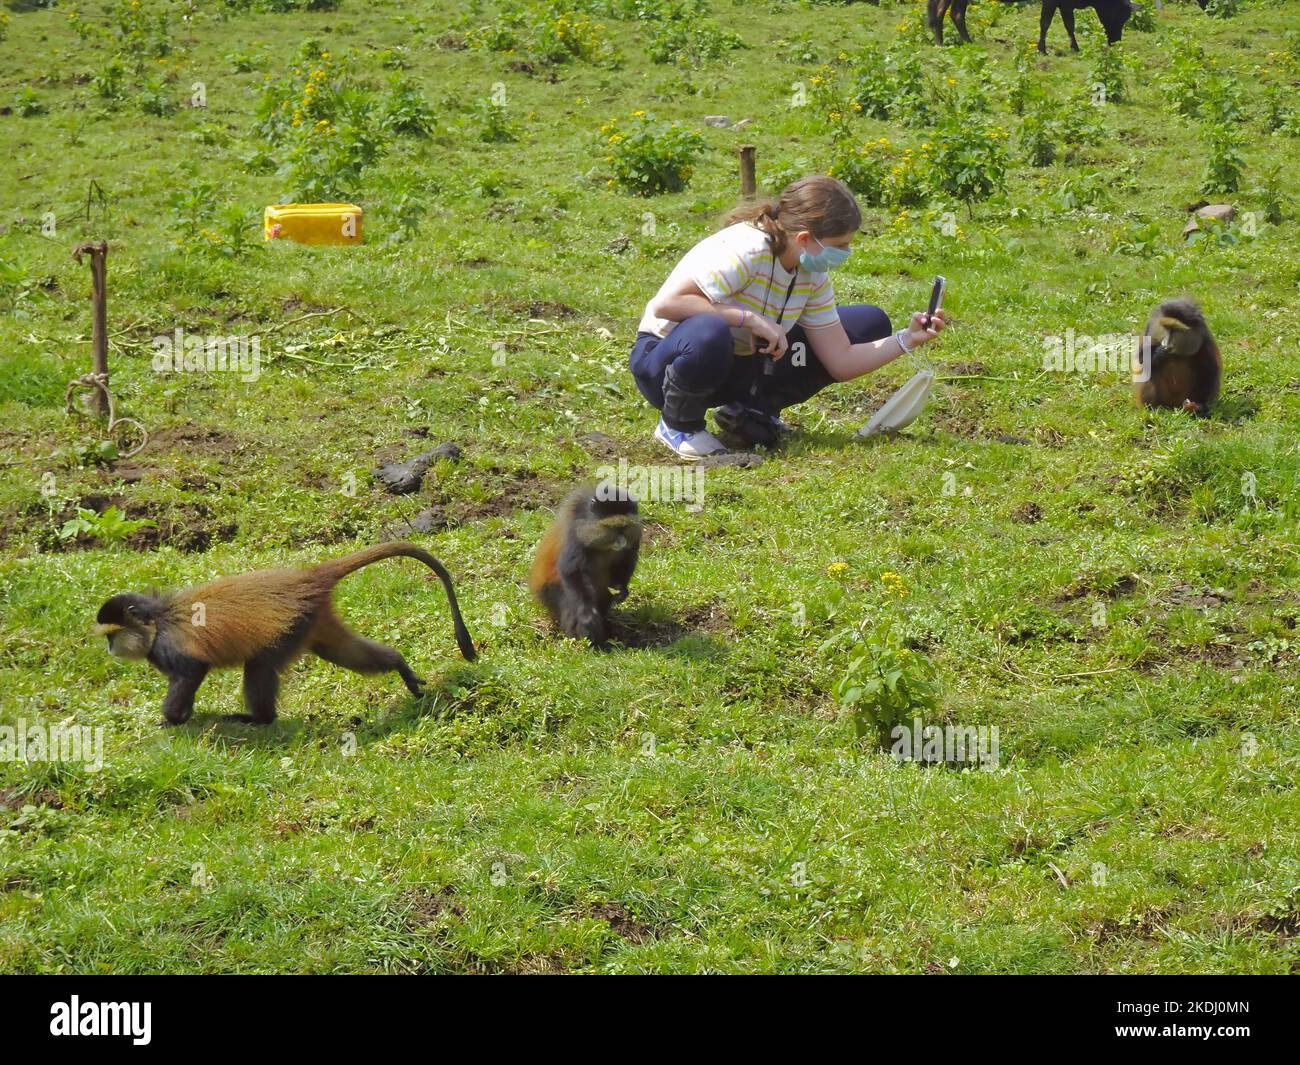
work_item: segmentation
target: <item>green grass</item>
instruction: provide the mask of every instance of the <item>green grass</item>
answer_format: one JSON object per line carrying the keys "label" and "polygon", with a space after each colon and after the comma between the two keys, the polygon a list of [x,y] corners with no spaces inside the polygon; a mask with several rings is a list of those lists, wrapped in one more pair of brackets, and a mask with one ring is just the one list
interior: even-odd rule
{"label": "green grass", "polygon": [[[621,617],[639,645],[602,655],[551,635],[525,589],[531,551],[566,488],[606,461],[663,462],[625,360],[644,300],[737,196],[736,145],[756,143],[760,178],[829,166],[830,129],[815,107],[790,108],[791,88],[845,51],[893,44],[921,5],[711,4],[746,46],[685,70],[650,62],[637,24],[603,16],[624,62],[509,69],[521,57],[458,47],[458,36],[494,21],[494,5],[344,1],[338,10],[173,20],[173,51],[111,108],[93,89],[116,47],[74,34],[67,8],[11,10],[0,62],[0,132],[10,179],[0,191],[0,441],[0,721],[103,726],[105,767],[0,762],[0,971],[624,971],[1291,972],[1300,967],[1296,685],[1300,388],[1296,204],[1238,244],[1185,246],[1178,238],[1205,163],[1198,122],[1179,117],[1152,78],[1179,29],[1243,85],[1246,173],[1238,209],[1262,211],[1261,175],[1294,158],[1297,140],[1260,131],[1265,89],[1299,84],[1288,4],[1247,3],[1238,18],[1210,21],[1193,5],[1166,4],[1154,32],[1125,35],[1130,101],[1101,111],[1103,138],[1042,169],[1014,161],[1005,196],[957,210],[962,239],[899,236],[892,212],[873,209],[836,292],[904,317],[945,272],[954,327],[924,354],[944,377],[924,417],[894,442],[862,443],[853,432],[915,366],[907,359],[790,412],[802,432],[759,468],[708,470],[703,511],[648,501],[649,540]],[[187,727],[158,728],[164,678],[86,638],[96,608],[111,593],[341,555],[434,505],[453,523],[422,541],[453,570],[481,659],[459,660],[439,592],[404,561],[367,569],[339,586],[340,610],[362,633],[400,647],[436,693],[414,701],[394,677],[363,678],[312,660],[290,671],[276,726],[259,731],[217,720],[239,706],[238,674],[212,676]],[[292,188],[256,163],[256,97],[309,36],[344,54],[382,97],[398,53],[438,119],[430,137],[390,136],[351,194],[366,209],[366,244],[353,249],[262,245],[252,226]],[[844,628],[888,616],[939,669],[939,721],[999,727],[1002,768],[992,773],[903,764],[857,743],[831,692],[848,658],[821,645]],[[1156,301],[1186,291],[1200,299],[1225,352],[1225,397],[1211,419],[1136,411],[1123,379],[1041,372],[1044,334],[1135,333]],[[89,278],[71,246],[107,237],[113,384],[120,411],[149,427],[152,443],[134,458],[97,466],[84,458],[103,428],[63,412],[65,383],[90,369]],[[685,192],[641,200],[608,187],[598,128],[639,108],[702,130],[708,146]],[[149,338],[173,331],[263,336],[262,376],[154,374]],[[169,199],[205,183],[246,211],[254,246],[233,258],[185,245]],[[1037,33],[1036,7],[971,6],[970,28],[1004,89]],[[1029,72],[1046,99],[1084,102],[1100,33],[1083,11],[1080,56],[1064,53],[1060,24]],[[64,544],[55,534],[80,501],[157,522],[120,545]],[[450,439],[465,449],[403,501],[382,493],[368,470]],[[209,107],[146,114],[144,81],[157,76],[177,100],[203,80]],[[500,81],[517,141],[482,141],[480,104]],[[960,49],[916,45],[936,77],[971,78]],[[919,145],[930,132],[855,118],[854,135]],[[409,242],[389,243],[403,191],[427,210]],[[1112,252],[1114,234],[1157,223],[1153,254]],[[1091,173],[1098,202],[1066,209],[1060,190]],[[703,126],[706,113],[755,120],[741,131]],[[910,594],[890,596],[883,571],[902,574]],[[999,90],[993,118],[1017,133]]]}

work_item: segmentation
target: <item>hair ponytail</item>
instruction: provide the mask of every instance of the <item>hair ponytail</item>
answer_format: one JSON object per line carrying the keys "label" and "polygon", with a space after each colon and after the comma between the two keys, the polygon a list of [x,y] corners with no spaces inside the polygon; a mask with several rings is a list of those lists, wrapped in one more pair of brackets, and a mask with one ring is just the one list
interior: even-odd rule
{"label": "hair ponytail", "polygon": [[769,199],[742,204],[729,213],[726,224],[748,223],[763,231],[767,235],[774,254],[779,255],[784,251],[791,235],[807,229],[816,238],[837,236],[858,231],[862,223],[861,213],[852,193],[842,182],[828,176],[809,176],[788,184],[776,200]]}
{"label": "hair ponytail", "polygon": [[780,211],[780,204],[778,200],[768,199],[738,206],[727,215],[726,221],[728,225],[744,222],[748,223],[763,231],[768,237],[774,253],[779,254],[784,251],[787,241],[787,234],[778,219]]}

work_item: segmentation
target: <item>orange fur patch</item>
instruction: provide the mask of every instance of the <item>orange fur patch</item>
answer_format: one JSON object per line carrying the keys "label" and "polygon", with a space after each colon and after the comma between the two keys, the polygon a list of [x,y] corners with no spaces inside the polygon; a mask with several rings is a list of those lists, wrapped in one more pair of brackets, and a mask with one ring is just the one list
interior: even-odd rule
{"label": "orange fur patch", "polygon": [[311,570],[280,569],[259,571],[221,579],[177,593],[169,611],[170,621],[192,638],[193,654],[215,667],[239,665],[286,634],[296,621],[317,607],[323,597],[328,599],[329,587],[314,576]]}
{"label": "orange fur patch", "polygon": [[562,526],[557,522],[548,528],[540,544],[530,571],[529,586],[534,595],[539,597],[543,588],[558,581],[557,561],[562,544]]}

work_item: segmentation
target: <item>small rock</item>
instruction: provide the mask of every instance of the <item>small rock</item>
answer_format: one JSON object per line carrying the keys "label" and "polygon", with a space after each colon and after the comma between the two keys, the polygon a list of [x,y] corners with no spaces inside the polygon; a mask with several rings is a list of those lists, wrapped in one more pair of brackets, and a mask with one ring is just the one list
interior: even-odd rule
{"label": "small rock", "polygon": [[113,477],[129,484],[137,483],[143,481],[152,471],[145,467],[140,466],[134,463],[116,463],[112,470]]}
{"label": "small rock", "polygon": [[451,527],[452,521],[443,508],[438,506],[420,511],[412,520],[384,530],[383,540],[389,541],[408,538],[412,533],[429,534],[439,532]]}
{"label": "small rock", "polygon": [[421,511],[409,524],[413,530],[424,533],[430,533],[442,530],[449,526],[449,521],[444,511],[440,508],[431,508]]}
{"label": "small rock", "polygon": [[462,455],[461,449],[454,442],[447,442],[404,463],[393,463],[381,465],[373,471],[374,475],[391,494],[408,494],[416,491],[420,488],[423,476],[435,460],[442,459],[457,461]]}
{"label": "small rock", "polygon": [[733,122],[728,116],[722,115],[706,115],[704,118],[704,123],[709,126],[716,128],[727,128],[732,126]]}
{"label": "small rock", "polygon": [[1196,208],[1194,217],[1189,220],[1183,230],[1183,236],[1185,237],[1199,230],[1198,218],[1211,219],[1221,223],[1231,222],[1236,216],[1236,207],[1231,204],[1207,204]]}

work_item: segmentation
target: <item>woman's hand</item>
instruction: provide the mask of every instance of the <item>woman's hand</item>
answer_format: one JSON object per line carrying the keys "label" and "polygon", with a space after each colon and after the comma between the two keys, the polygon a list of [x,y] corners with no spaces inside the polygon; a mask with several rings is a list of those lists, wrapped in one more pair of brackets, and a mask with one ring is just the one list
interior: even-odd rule
{"label": "woman's hand", "polygon": [[745,317],[744,325],[759,343],[757,349],[759,353],[770,355],[775,360],[779,360],[787,350],[788,339],[784,330],[769,318],[749,311]]}
{"label": "woman's hand", "polygon": [[908,349],[913,349],[934,339],[947,325],[945,314],[944,310],[940,309],[935,312],[928,328],[926,324],[926,312],[917,312],[912,315],[905,337]]}

